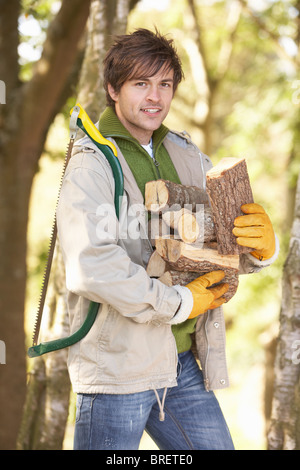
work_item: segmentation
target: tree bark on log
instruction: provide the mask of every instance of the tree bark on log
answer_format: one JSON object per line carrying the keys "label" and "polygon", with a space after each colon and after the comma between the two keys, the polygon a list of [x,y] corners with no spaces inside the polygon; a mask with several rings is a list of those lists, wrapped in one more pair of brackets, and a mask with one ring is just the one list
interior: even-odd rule
{"label": "tree bark on log", "polygon": [[225,273],[225,277],[223,281],[229,284],[229,289],[225,296],[227,302],[235,294],[238,287],[239,277],[238,279],[239,267],[239,255],[219,255],[216,244],[204,245],[198,246],[194,244],[187,244],[178,240],[160,237],[156,239],[156,249],[158,253],[168,264],[173,269],[177,271],[204,273],[222,269]]}
{"label": "tree bark on log", "polygon": [[[238,286],[239,254],[251,252],[250,248],[241,247],[236,243],[236,239],[232,232],[235,218],[242,214],[241,207],[244,203],[254,202],[245,160],[228,158],[223,160],[214,168],[207,173],[207,193],[203,190],[194,186],[185,186],[164,180],[151,181],[146,184],[145,197],[145,206],[148,211],[161,217],[156,220],[159,229],[155,235],[155,245],[157,253],[165,260],[169,267],[160,279],[168,283],[178,282],[187,283],[185,275],[175,274],[176,271],[187,273],[193,272],[200,273],[216,270],[223,270],[225,274],[224,282],[228,283],[230,287],[226,295],[228,301],[235,294]],[[165,223],[174,231],[162,234]]]}
{"label": "tree bark on log", "polygon": [[[197,278],[205,274],[205,272],[184,272],[171,270],[164,273],[159,279],[162,282],[166,285],[170,287],[171,286],[178,285],[185,286]],[[231,270],[226,270],[225,277],[222,283],[228,283],[229,285],[228,291],[224,294],[224,298],[225,298],[227,302],[234,296],[238,287],[238,275],[235,271]]]}
{"label": "tree bark on log", "polygon": [[236,239],[232,232],[235,218],[243,214],[240,207],[244,204],[253,202],[253,196],[248,174],[245,159],[225,158],[213,168],[207,172],[207,192],[210,200],[215,227],[218,245],[218,252],[225,255],[230,254],[235,254],[248,253],[253,250],[246,247],[242,247],[237,244]]}
{"label": "tree bark on log", "polygon": [[159,280],[169,287],[171,286],[178,285],[184,286],[190,282],[205,273],[174,271],[176,270],[172,270],[165,272],[161,277],[160,275]]}
{"label": "tree bark on log", "polygon": [[146,183],[145,188],[145,206],[147,210],[156,213],[163,212],[169,210],[178,210],[185,206],[192,211],[196,211],[198,204],[203,204],[208,202],[207,196],[204,190],[195,186],[186,186],[165,180],[157,180]]}

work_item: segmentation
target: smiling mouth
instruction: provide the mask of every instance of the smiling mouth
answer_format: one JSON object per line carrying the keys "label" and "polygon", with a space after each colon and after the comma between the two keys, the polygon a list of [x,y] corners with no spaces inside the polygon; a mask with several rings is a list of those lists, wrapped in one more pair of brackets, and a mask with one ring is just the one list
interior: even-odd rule
{"label": "smiling mouth", "polygon": [[161,112],[161,108],[142,108],[142,111],[146,113],[154,115],[159,113]]}

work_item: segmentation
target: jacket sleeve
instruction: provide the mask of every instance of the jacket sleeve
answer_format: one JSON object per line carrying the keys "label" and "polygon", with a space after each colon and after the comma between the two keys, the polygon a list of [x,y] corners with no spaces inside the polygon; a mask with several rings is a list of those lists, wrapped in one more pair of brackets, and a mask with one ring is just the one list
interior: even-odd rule
{"label": "jacket sleeve", "polygon": [[278,237],[275,234],[276,244],[275,252],[273,256],[273,257],[269,259],[264,261],[260,261],[256,258],[250,254],[242,254],[240,257],[240,269],[239,273],[242,274],[256,273],[261,271],[264,268],[269,266],[275,262],[279,254],[280,248]]}
{"label": "jacket sleeve", "polygon": [[[178,291],[172,287],[168,287],[157,280],[149,277],[144,268],[130,259],[125,249],[118,244],[119,223],[115,215],[114,204],[114,180],[103,164],[95,165],[91,159],[95,157],[81,153],[73,157],[67,170],[61,190],[60,199],[57,209],[57,222],[59,239],[65,264],[67,289],[76,294],[98,303],[106,303],[112,306],[121,314],[141,323],[149,322],[162,323],[169,323],[180,309],[182,297]],[[180,317],[180,321],[184,321],[189,312]]]}

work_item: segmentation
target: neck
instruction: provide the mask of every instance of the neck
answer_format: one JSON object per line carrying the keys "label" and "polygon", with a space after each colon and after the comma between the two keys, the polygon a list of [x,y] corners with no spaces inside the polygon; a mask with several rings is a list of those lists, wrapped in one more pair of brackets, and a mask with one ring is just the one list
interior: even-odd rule
{"label": "neck", "polygon": [[137,128],[133,123],[132,125],[126,121],[126,122],[116,113],[120,121],[127,131],[142,145],[147,145],[149,144],[151,140],[153,135],[153,131],[152,130],[150,131],[144,130]]}

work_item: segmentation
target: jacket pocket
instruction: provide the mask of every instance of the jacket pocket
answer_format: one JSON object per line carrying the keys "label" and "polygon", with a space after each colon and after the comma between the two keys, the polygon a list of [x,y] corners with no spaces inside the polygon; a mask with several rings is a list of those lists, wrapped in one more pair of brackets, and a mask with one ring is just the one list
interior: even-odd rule
{"label": "jacket pocket", "polygon": [[97,374],[101,383],[123,385],[128,384],[140,384],[146,381],[150,383],[154,379],[158,379],[176,375],[176,347],[174,338],[169,325],[156,326],[151,323],[138,323],[131,319],[121,315],[111,307],[109,307],[107,316],[98,337],[97,358]]}

